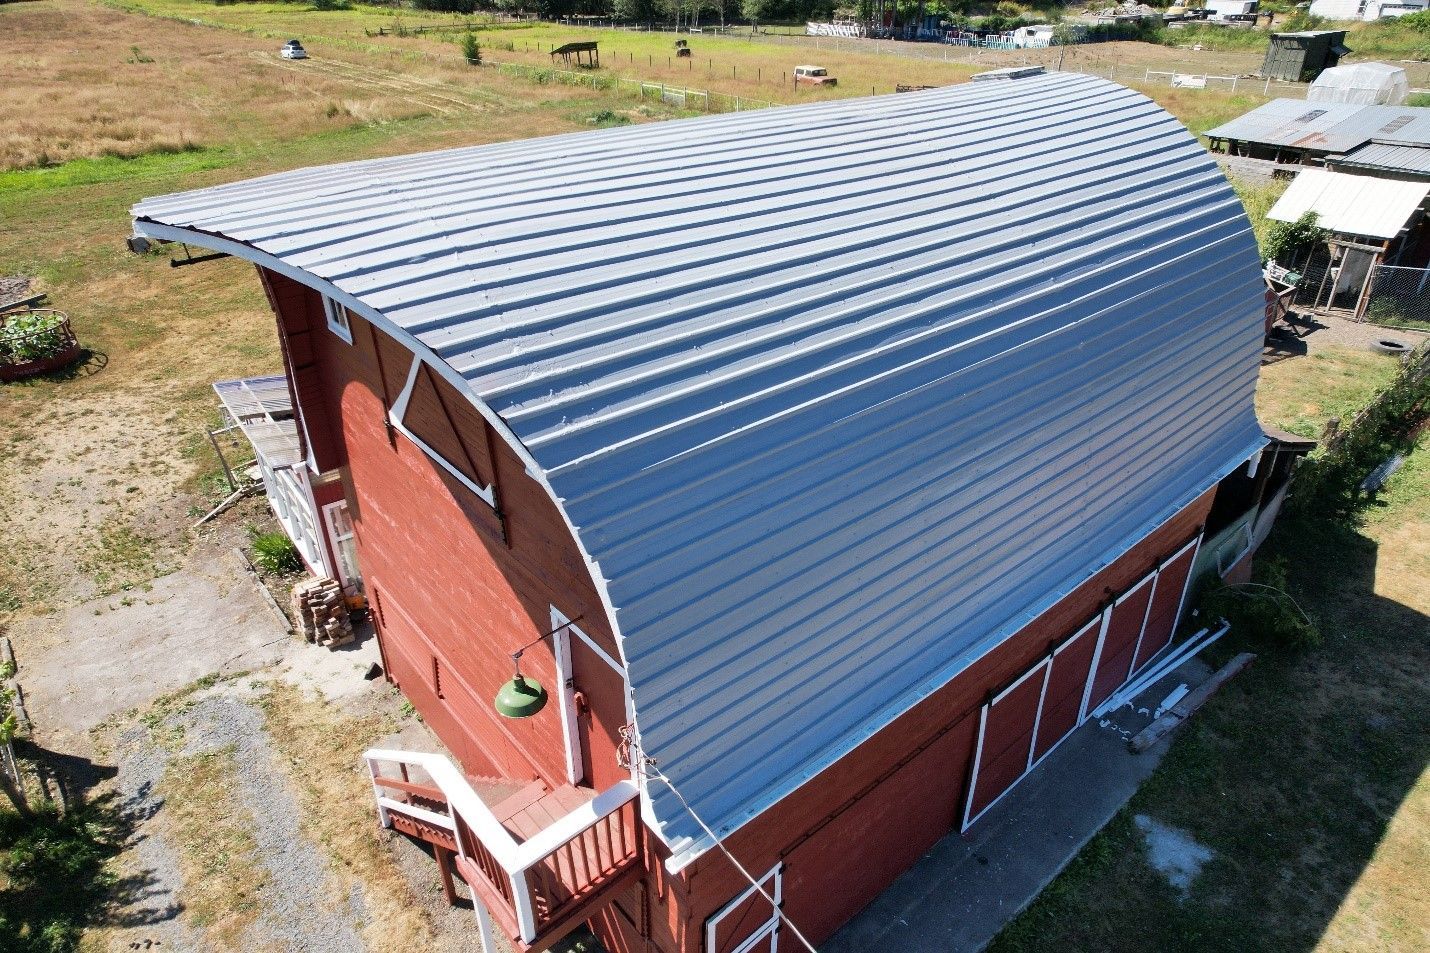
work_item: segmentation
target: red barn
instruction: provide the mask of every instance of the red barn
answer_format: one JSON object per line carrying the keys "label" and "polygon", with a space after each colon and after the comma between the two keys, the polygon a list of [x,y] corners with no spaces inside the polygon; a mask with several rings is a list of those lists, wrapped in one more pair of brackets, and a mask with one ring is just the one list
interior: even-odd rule
{"label": "red barn", "polygon": [[[586,920],[611,951],[739,953],[799,947],[770,902],[813,943],[827,937],[945,833],[968,826],[1170,643],[1195,565],[1238,571],[1274,512],[1287,469],[1252,413],[1264,311],[1256,246],[1238,199],[1194,137],[1144,96],[1092,77],[1058,74],[334,165],[145,201],[134,209],[137,232],[252,260],[277,315],[291,405],[249,419],[288,433],[283,471],[310,493],[310,511],[289,521],[314,535],[312,565],[369,595],[386,669],[453,754],[373,752],[381,819],[432,843],[472,889],[483,930],[501,929],[520,950],[541,949]],[[549,689],[552,701],[531,717],[503,718],[492,706],[521,650],[521,671]],[[761,882],[757,890],[728,862],[717,841]]]}

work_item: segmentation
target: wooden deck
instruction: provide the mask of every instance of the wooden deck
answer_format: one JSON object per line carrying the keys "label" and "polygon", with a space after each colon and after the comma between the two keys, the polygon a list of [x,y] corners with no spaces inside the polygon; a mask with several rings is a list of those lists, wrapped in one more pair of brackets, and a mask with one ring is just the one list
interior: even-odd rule
{"label": "wooden deck", "polygon": [[[540,933],[532,943],[512,942],[518,953],[541,950],[585,918],[608,896],[608,889],[640,874],[638,821],[632,802],[553,849],[525,871],[529,900]],[[393,828],[433,846],[449,903],[458,901],[452,874],[458,874],[487,907],[493,919],[511,939],[519,936],[510,880],[459,817],[453,815],[441,789],[408,777],[379,779],[380,784],[414,809],[410,814],[392,809],[390,817]],[[488,810],[518,843],[526,843],[595,799],[597,791],[564,783],[552,790],[539,780],[523,783],[508,780],[496,787],[502,798]],[[448,828],[438,822],[450,817],[454,827]]]}

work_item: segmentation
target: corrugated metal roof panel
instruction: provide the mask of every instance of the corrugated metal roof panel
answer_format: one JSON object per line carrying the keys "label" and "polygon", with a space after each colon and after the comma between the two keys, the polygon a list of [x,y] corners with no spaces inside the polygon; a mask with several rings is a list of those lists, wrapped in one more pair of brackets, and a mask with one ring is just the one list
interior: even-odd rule
{"label": "corrugated metal roof panel", "polygon": [[1250,142],[1270,146],[1291,147],[1319,152],[1345,153],[1375,139],[1394,139],[1401,142],[1430,144],[1430,107],[1388,106],[1279,99],[1263,105],[1244,115],[1206,133],[1210,138]]}
{"label": "corrugated metal roof panel", "polygon": [[227,412],[262,458],[272,467],[298,466],[303,460],[287,379],[281,375],[214,382],[213,388]]}
{"label": "corrugated metal roof panel", "polygon": [[1308,211],[1317,213],[1317,224],[1331,231],[1343,234],[1387,239],[1396,237],[1405,229],[1424,203],[1430,186],[1428,182],[1396,180],[1317,169],[1303,169],[1270,211],[1268,217],[1277,221],[1294,222]]}
{"label": "corrugated metal roof panel", "polygon": [[[562,504],[612,603],[643,744],[703,817],[723,832],[741,825],[942,684],[1170,516],[1265,443],[1252,409],[1263,323],[1262,281],[1249,223],[1222,174],[1186,129],[1142,95],[1094,77],[1054,73],[1010,81],[697,119],[312,169],[140,203],[137,218],[231,238],[277,257],[440,355],[519,438]],[[652,786],[649,819],[673,845],[690,844],[700,830],[661,785]]]}
{"label": "corrugated metal roof panel", "polygon": [[1340,167],[1393,172],[1424,176],[1430,176],[1430,145],[1409,145],[1390,142],[1372,142],[1345,155],[1328,159],[1327,163],[1335,167]]}

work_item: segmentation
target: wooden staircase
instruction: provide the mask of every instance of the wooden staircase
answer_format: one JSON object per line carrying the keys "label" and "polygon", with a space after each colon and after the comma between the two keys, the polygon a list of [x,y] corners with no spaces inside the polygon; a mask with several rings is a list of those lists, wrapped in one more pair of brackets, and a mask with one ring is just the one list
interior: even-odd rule
{"label": "wooden staircase", "polygon": [[[492,778],[466,779],[441,755],[377,751],[368,754],[381,823],[432,846],[448,902],[458,903],[454,873],[469,885],[486,949],[495,953],[489,934],[494,920],[518,953],[535,953],[548,947],[597,911],[615,887],[640,876],[640,830],[635,812],[635,786],[625,781],[602,793],[565,784],[551,790],[539,780],[524,783]],[[396,763],[400,770],[397,777],[379,772],[379,763]],[[415,780],[412,765],[422,769]],[[484,789],[492,804],[477,793]]]}

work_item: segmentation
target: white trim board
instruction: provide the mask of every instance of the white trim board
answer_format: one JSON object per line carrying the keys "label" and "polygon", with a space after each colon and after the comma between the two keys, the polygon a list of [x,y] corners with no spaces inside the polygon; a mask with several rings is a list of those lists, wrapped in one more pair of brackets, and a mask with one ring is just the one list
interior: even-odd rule
{"label": "white trim board", "polygon": [[[746,953],[758,942],[768,937],[771,941],[770,953],[777,953],[778,931],[780,920],[778,909],[782,904],[782,876],[783,862],[779,862],[757,881],[759,886],[751,885],[709,917],[706,921],[705,950],[710,953],[715,950],[718,940],[717,927],[721,921],[762,888],[770,895],[774,902],[770,919],[755,928],[752,934],[740,943],[731,953]],[[773,889],[764,885],[773,879]]]}

